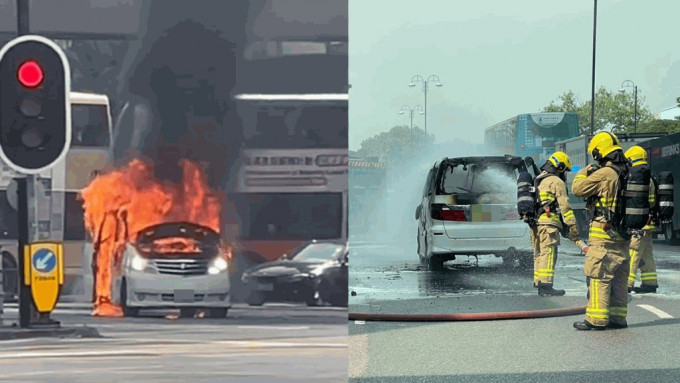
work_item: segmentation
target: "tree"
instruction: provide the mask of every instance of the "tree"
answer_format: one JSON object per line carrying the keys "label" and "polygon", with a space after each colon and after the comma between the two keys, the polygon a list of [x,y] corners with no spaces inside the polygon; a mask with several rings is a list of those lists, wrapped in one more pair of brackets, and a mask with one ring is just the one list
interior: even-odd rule
{"label": "tree", "polygon": [[[610,128],[614,133],[632,133],[635,129],[635,99],[633,94],[629,92],[611,92],[600,86],[595,95],[594,132]],[[578,114],[579,126],[582,134],[590,133],[591,119],[591,99],[581,104],[571,90],[558,97],[558,102],[551,101],[549,105],[543,108],[543,112],[573,112]],[[644,106],[644,98],[638,95],[637,120],[637,131],[641,132],[649,124],[655,119],[649,109]]]}
{"label": "tree", "polygon": [[637,132],[643,133],[646,132],[662,132],[675,133],[680,132],[680,118],[676,117],[675,119],[669,120],[655,119],[638,126]]}
{"label": "tree", "polygon": [[[434,137],[431,133],[426,135],[424,131],[418,127],[413,128],[412,143],[411,140],[411,133],[409,127],[405,125],[394,126],[394,127],[387,132],[382,132],[372,137],[362,141],[358,154],[365,157],[377,157],[391,162],[397,160],[409,158],[434,142]],[[411,151],[411,144],[413,148]]]}

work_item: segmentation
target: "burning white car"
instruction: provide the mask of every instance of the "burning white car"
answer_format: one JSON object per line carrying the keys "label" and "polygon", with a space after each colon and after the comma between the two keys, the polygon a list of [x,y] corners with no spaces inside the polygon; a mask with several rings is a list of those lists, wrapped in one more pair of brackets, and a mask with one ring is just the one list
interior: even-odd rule
{"label": "burning white car", "polygon": [[165,223],[149,227],[139,232],[135,243],[126,242],[118,274],[113,276],[112,289],[113,300],[119,302],[125,316],[136,316],[141,308],[179,308],[181,317],[192,317],[198,309],[207,309],[211,318],[225,317],[230,306],[230,285],[228,269],[228,259],[222,247],[219,234],[208,228],[194,223]]}

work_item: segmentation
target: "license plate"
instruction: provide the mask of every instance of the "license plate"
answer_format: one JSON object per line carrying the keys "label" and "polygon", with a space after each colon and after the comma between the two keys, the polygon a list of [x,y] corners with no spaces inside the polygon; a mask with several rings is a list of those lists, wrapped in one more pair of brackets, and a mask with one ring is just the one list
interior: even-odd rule
{"label": "license plate", "polygon": [[273,283],[258,283],[257,285],[257,289],[263,291],[273,291]]}
{"label": "license plate", "polygon": [[174,293],[174,299],[175,303],[193,303],[194,301],[194,290],[175,290]]}

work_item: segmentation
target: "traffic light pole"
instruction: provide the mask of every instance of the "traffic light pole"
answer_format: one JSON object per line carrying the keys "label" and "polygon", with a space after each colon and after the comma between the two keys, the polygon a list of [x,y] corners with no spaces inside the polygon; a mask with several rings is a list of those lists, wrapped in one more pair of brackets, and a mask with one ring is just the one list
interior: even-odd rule
{"label": "traffic light pole", "polygon": [[29,209],[28,180],[25,176],[21,178],[14,178],[17,183],[18,203],[18,251],[19,267],[18,271],[19,275],[19,303],[19,318],[20,326],[24,328],[29,327],[31,323],[37,319],[37,312],[33,306],[30,288],[26,283],[25,274],[25,270],[31,266],[25,264],[24,250],[26,245],[30,244],[29,223]]}
{"label": "traffic light pole", "polygon": [[29,0],[17,0],[17,17],[18,35],[20,36],[29,34]]}
{"label": "traffic light pole", "polygon": [[[24,249],[30,243],[29,212],[30,199],[28,191],[29,187],[28,177],[14,178],[17,183],[18,201],[18,250],[19,266],[18,270],[19,278],[18,298],[19,302],[19,319],[20,327],[25,328],[29,327],[38,317],[37,312],[33,306],[30,288],[26,283],[25,276],[25,270],[31,266],[25,264]],[[19,36],[30,34],[29,25],[29,0],[17,0],[17,24]]]}

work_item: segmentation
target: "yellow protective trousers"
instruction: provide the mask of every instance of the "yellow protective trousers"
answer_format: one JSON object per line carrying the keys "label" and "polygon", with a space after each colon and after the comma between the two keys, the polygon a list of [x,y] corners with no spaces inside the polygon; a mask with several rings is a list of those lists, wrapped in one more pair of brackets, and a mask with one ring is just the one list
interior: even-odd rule
{"label": "yellow protective trousers", "polygon": [[658,287],[657,274],[653,257],[652,244],[652,230],[643,230],[643,236],[632,236],[630,244],[630,271],[628,279],[628,287],[633,287],[635,282],[637,271],[640,270],[640,274],[641,284]]}
{"label": "yellow protective trousers", "polygon": [[588,283],[588,301],[585,318],[591,324],[597,326],[605,326],[609,323],[626,324],[627,308],[627,283],[630,269],[629,242],[616,235],[612,238],[604,228],[604,224],[596,222],[591,222],[589,240],[589,249],[586,255],[584,270]]}
{"label": "yellow protective trousers", "polygon": [[550,225],[540,225],[531,227],[530,233],[534,255],[534,285],[537,286],[539,282],[543,284],[553,284],[554,276],[554,272],[557,256],[558,245],[560,244],[560,233],[557,227]]}

